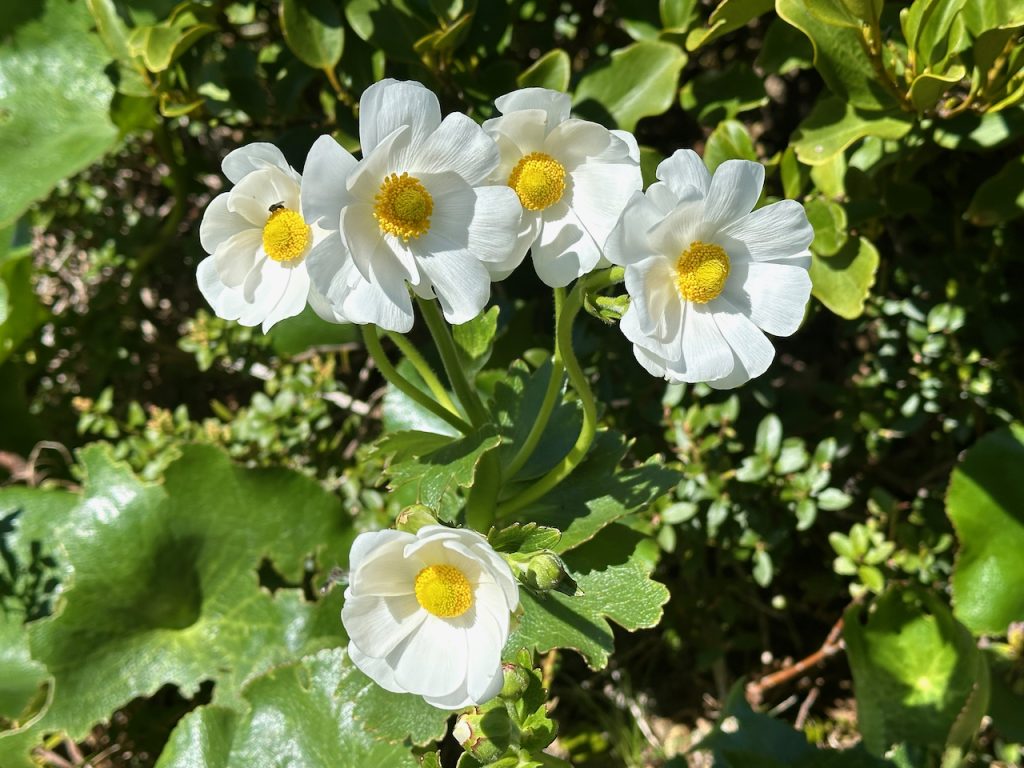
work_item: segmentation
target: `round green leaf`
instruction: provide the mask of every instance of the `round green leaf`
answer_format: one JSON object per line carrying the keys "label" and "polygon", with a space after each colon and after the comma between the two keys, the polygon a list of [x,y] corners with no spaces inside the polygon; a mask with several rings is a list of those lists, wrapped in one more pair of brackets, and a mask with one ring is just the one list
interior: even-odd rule
{"label": "round green leaf", "polygon": [[341,59],[344,41],[344,31],[338,4],[329,0],[283,0],[280,6],[280,20],[286,43],[299,59],[311,67],[318,69],[333,69]]}
{"label": "round green leaf", "polygon": [[820,198],[813,198],[805,203],[805,209],[809,220],[815,232],[815,237],[811,244],[812,251],[821,256],[833,256],[847,243],[847,218],[845,209],[837,203]]}
{"label": "round green leaf", "polygon": [[813,294],[832,312],[847,319],[858,318],[863,311],[865,302],[874,283],[879,263],[879,254],[874,245],[865,237],[847,240],[846,245],[834,256],[823,258],[812,253],[810,272]]}
{"label": "round green leaf", "polygon": [[571,68],[569,56],[563,49],[553,49],[542,56],[528,68],[517,77],[517,83],[520,88],[535,87],[541,87],[565,92],[568,88],[570,80]]}
{"label": "round green leaf", "polygon": [[958,618],[975,633],[1003,635],[1011,622],[1024,620],[1024,556],[1024,486],[1021,482],[1021,470],[1024,465],[1024,426],[1016,424],[983,437],[966,455],[965,459],[953,472],[947,497],[947,512],[956,530],[960,547],[952,579],[955,611]]}

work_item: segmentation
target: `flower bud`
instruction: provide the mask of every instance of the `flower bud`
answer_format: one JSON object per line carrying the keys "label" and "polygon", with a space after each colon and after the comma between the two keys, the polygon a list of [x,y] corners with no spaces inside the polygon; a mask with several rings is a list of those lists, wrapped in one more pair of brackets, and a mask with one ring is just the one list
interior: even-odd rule
{"label": "flower bud", "polygon": [[396,520],[396,529],[414,534],[421,528],[427,525],[435,525],[439,523],[428,507],[418,504],[414,504],[402,510]]}
{"label": "flower bud", "polygon": [[479,709],[475,709],[458,717],[452,733],[462,748],[482,764],[488,764],[496,761],[506,753],[511,743],[515,727],[503,706],[481,713]]}
{"label": "flower bud", "polygon": [[510,700],[516,700],[522,697],[529,685],[532,676],[530,671],[518,664],[512,663],[503,663],[503,685],[500,694],[502,698]]}
{"label": "flower bud", "polygon": [[526,567],[525,580],[528,585],[538,590],[545,591],[555,590],[570,595],[576,594],[577,590],[576,582],[569,576],[562,559],[552,552],[544,551],[531,557]]}

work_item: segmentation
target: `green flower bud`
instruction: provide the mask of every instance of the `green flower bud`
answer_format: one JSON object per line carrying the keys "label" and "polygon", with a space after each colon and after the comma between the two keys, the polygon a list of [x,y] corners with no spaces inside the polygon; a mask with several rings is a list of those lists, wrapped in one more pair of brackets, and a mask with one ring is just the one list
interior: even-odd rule
{"label": "green flower bud", "polygon": [[518,664],[512,663],[503,663],[503,685],[500,695],[502,698],[510,700],[517,700],[522,697],[529,685],[532,677],[530,671]]}
{"label": "green flower bud", "polygon": [[411,533],[415,533],[421,528],[428,525],[435,525],[439,523],[428,507],[418,504],[414,504],[402,510],[396,520],[396,529]]}
{"label": "green flower bud", "polygon": [[490,709],[482,714],[478,708],[459,716],[453,729],[453,735],[463,749],[481,763],[490,764],[501,758],[507,751],[512,743],[513,737],[516,730],[505,709],[502,707]]}
{"label": "green flower bud", "polygon": [[573,596],[578,591],[575,581],[570,577],[562,559],[552,552],[545,551],[532,556],[528,562],[525,574],[525,580],[528,585],[540,591],[556,590]]}

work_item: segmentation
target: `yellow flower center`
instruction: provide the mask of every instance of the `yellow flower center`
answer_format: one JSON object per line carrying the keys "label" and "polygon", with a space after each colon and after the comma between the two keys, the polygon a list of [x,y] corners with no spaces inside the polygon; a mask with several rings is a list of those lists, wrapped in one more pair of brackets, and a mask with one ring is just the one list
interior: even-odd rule
{"label": "yellow flower center", "polygon": [[415,595],[420,605],[431,614],[443,618],[450,618],[462,615],[471,607],[473,599],[471,587],[465,576],[458,568],[448,565],[431,565],[421,570],[415,580]]}
{"label": "yellow flower center", "polygon": [[404,173],[400,176],[393,173],[384,180],[375,198],[374,215],[382,232],[389,233],[407,241],[411,238],[418,238],[429,230],[433,204],[431,195],[417,178]]}
{"label": "yellow flower center", "polygon": [[676,281],[679,292],[682,298],[691,302],[703,304],[715,299],[723,290],[730,272],[730,261],[724,249],[716,244],[694,241],[680,256],[676,265]]}
{"label": "yellow flower center", "polygon": [[532,211],[541,211],[559,201],[565,190],[565,168],[550,156],[544,153],[534,152],[523,157],[516,165],[509,177],[508,184],[517,194],[523,207]]}
{"label": "yellow flower center", "polygon": [[310,228],[297,211],[281,207],[273,209],[263,229],[262,240],[264,250],[271,259],[278,262],[291,262],[301,257],[309,244],[311,236]]}

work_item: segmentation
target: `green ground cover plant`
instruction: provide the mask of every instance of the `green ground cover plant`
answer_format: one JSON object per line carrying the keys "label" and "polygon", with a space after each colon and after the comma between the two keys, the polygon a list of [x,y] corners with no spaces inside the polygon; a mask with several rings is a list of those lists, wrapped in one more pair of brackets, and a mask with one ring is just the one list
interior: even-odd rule
{"label": "green ground cover plant", "polygon": [[458,766],[941,768],[1020,765],[1024,751],[1024,332],[1017,307],[1024,294],[1024,8],[1013,0],[184,0],[25,0],[0,16],[0,768]]}

